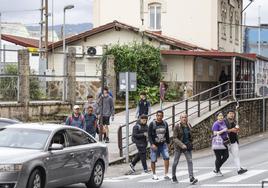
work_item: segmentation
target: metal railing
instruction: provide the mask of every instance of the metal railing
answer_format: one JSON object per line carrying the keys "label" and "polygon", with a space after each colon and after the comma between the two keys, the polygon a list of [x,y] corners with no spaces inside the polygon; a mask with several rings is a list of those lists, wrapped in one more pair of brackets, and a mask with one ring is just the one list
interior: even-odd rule
{"label": "metal railing", "polygon": [[[171,106],[162,109],[165,115],[164,120],[168,122],[169,126],[173,126],[179,122],[179,118],[180,114],[184,113],[188,114],[188,118],[196,118],[201,116],[203,111],[211,111],[213,107],[217,107],[221,106],[223,101],[232,100],[232,83],[233,82],[229,81],[211,88],[193,96],[185,99]],[[120,157],[123,157],[123,151],[128,147],[134,144],[131,139],[132,133],[130,133],[127,136],[125,132],[126,124],[119,126],[117,134],[118,136],[118,143],[119,153]],[[238,97],[243,99],[250,98],[254,97],[254,82],[235,82],[241,86],[235,90],[241,91],[241,94],[238,94]],[[129,122],[129,130],[132,130],[133,126],[135,125],[137,120]],[[123,145],[126,143],[126,139],[129,139],[129,146]],[[155,116],[156,112],[149,115],[149,117]]]}

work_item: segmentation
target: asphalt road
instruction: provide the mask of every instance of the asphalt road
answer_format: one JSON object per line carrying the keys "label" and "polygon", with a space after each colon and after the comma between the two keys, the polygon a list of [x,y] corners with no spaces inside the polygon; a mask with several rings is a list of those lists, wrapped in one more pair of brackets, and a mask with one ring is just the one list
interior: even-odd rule
{"label": "asphalt road", "polygon": [[[188,177],[187,164],[184,162],[179,163],[177,171],[178,184],[174,184],[170,181],[166,181],[161,178],[164,172],[162,165],[162,160],[159,160],[159,166],[157,172],[161,180],[156,181],[151,179],[153,175],[149,174],[149,175],[137,173],[137,175],[133,175],[114,177],[105,178],[102,188],[149,188],[178,187],[182,188],[187,187],[241,187],[239,188],[245,187],[254,188],[261,187],[261,181],[266,179],[268,182],[268,138],[260,141],[246,145],[240,148],[240,156],[241,162],[243,167],[247,168],[249,171],[242,175],[237,175],[236,169],[234,167],[231,154],[228,160],[221,169],[224,175],[223,177],[217,177],[213,174],[214,164],[215,159],[214,156],[205,157],[193,160],[194,165],[194,169],[195,177],[199,179],[199,182],[195,185],[190,185]],[[63,188],[85,188],[84,184],[78,184],[76,185],[68,186]],[[268,187],[268,183],[264,187]],[[172,160],[171,163],[172,166]]]}

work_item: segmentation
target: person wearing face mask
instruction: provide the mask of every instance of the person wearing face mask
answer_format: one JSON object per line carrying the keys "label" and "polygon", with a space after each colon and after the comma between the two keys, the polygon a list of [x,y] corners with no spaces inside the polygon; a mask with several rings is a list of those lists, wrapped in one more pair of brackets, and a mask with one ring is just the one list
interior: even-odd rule
{"label": "person wearing face mask", "polygon": [[240,129],[235,120],[235,111],[233,110],[228,110],[227,112],[227,116],[224,121],[225,121],[226,126],[227,124],[229,139],[230,137],[230,142],[231,144],[229,149],[234,161],[234,163],[237,169],[237,172],[239,175],[244,173],[247,172],[247,169],[242,168],[240,163],[239,152],[239,148],[238,133]]}
{"label": "person wearing face mask", "polygon": [[138,154],[134,157],[133,161],[130,163],[130,167],[132,172],[135,172],[135,165],[141,160],[144,172],[147,173],[148,173],[148,169],[146,161],[146,151],[148,143],[148,127],[147,123],[148,117],[147,115],[141,115],[135,126],[133,127],[132,136],[132,140],[135,144],[138,150]]}
{"label": "person wearing face mask", "polygon": [[[213,135],[215,136],[219,136],[221,137],[223,141],[228,139],[228,129],[224,121],[224,116],[222,112],[218,112],[216,115],[217,119],[217,121],[215,121],[212,127]],[[216,157],[215,164],[215,170],[212,172],[214,172],[216,176],[223,176],[222,172],[220,170],[221,167],[228,158],[229,156],[228,148],[226,145],[224,149],[214,149],[214,152]]]}

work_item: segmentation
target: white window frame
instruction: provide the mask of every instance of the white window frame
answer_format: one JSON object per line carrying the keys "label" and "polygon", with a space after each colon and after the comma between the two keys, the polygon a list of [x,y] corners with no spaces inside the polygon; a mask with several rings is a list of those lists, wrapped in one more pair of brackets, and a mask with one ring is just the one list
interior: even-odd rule
{"label": "white window frame", "polygon": [[[162,7],[160,3],[152,3],[148,5],[149,15],[148,13],[149,17],[149,28],[155,31],[159,31],[161,30],[161,26],[162,12]],[[160,6],[160,28],[157,28],[157,8],[159,8]],[[153,8],[154,18],[154,24],[155,25],[151,26],[151,8]]]}

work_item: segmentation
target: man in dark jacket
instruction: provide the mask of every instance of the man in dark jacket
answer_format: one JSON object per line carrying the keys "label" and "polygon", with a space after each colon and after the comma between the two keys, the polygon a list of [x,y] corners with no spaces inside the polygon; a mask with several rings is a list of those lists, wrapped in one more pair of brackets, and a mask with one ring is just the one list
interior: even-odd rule
{"label": "man in dark jacket", "polygon": [[176,175],[176,170],[180,157],[181,153],[184,153],[185,157],[187,161],[189,176],[191,185],[192,184],[194,184],[198,182],[198,180],[194,178],[193,172],[192,153],[192,134],[191,130],[192,128],[190,124],[188,122],[188,117],[186,113],[183,113],[180,117],[180,122],[176,125],[175,126],[173,131],[174,147],[175,152],[174,155],[174,160],[172,168],[172,182],[174,183],[178,183],[178,181]]}
{"label": "man in dark jacket", "polygon": [[165,172],[164,177],[165,180],[170,180],[169,175],[168,177],[169,161],[169,157],[168,144],[170,143],[169,134],[169,130],[167,122],[163,119],[164,115],[163,111],[159,110],[156,114],[156,120],[154,120],[150,123],[149,127],[148,134],[149,141],[151,145],[151,166],[153,174],[153,180],[158,180],[158,178],[155,171],[157,159],[158,155],[161,154],[164,161]]}
{"label": "man in dark jacket", "polygon": [[235,111],[233,110],[229,110],[227,113],[227,118],[224,120],[226,125],[228,128],[228,134],[231,144],[229,150],[234,159],[234,162],[237,169],[237,173],[239,174],[243,174],[243,173],[247,172],[247,169],[241,168],[240,160],[239,155],[239,143],[238,138],[239,126],[236,124],[235,119]]}
{"label": "man in dark jacket", "polygon": [[140,99],[137,105],[136,112],[136,116],[138,119],[141,115],[145,114],[143,115],[149,115],[151,112],[151,107],[150,103],[147,99],[146,94],[145,92],[141,92],[140,95]]}
{"label": "man in dark jacket", "polygon": [[135,166],[137,163],[137,162],[141,160],[144,172],[147,173],[148,173],[148,169],[146,161],[146,150],[148,143],[148,127],[147,123],[148,117],[145,115],[141,115],[137,123],[133,128],[132,135],[132,139],[134,143],[135,143],[138,150],[138,154],[134,157],[133,161],[130,163],[130,167],[132,172],[135,172]]}

